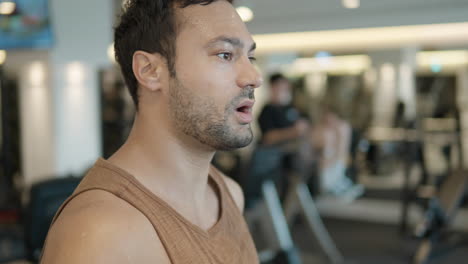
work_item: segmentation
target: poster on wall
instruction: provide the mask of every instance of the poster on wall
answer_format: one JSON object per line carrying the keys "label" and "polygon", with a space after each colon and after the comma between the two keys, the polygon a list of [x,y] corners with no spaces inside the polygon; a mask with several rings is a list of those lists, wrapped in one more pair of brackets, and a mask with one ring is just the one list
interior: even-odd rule
{"label": "poster on wall", "polygon": [[50,21],[48,0],[0,0],[0,49],[6,49],[4,50],[15,49],[48,48],[52,46],[53,42],[52,30]]}

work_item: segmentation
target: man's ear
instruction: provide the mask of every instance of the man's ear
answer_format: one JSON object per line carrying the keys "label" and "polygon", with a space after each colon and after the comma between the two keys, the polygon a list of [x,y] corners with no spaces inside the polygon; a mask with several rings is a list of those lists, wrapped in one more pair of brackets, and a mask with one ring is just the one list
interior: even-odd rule
{"label": "man's ear", "polygon": [[154,54],[142,51],[136,51],[133,56],[132,66],[134,74],[138,82],[143,89],[147,89],[152,92],[160,90],[162,88],[164,81],[164,74],[166,71],[167,65],[164,58],[159,54],[156,53]]}

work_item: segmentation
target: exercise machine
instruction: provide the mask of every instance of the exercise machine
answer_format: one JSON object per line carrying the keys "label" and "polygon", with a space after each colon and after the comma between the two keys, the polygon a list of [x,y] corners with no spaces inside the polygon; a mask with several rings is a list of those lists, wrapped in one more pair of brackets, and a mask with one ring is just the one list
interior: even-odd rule
{"label": "exercise machine", "polygon": [[[342,263],[344,259],[334,243],[325,227],[306,183],[306,175],[310,173],[300,157],[293,154],[293,166],[285,171],[282,162],[285,154],[291,155],[291,150],[300,151],[300,146],[293,144],[288,146],[258,146],[254,152],[243,184],[250,209],[247,210],[246,219],[251,225],[256,221],[260,221],[265,228],[268,222],[274,232],[263,232],[269,235],[270,249],[259,253],[262,263],[280,263],[297,264],[301,263],[298,252],[294,244],[290,231],[294,217],[300,214],[304,216],[309,227],[324,253],[333,264]],[[288,187],[284,195],[283,207],[275,184],[280,178],[288,178]]]}

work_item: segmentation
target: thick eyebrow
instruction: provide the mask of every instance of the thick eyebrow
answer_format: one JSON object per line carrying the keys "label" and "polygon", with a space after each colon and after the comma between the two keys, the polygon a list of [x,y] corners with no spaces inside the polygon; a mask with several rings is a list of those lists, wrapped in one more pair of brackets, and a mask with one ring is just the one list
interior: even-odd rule
{"label": "thick eyebrow", "polygon": [[[244,47],[244,42],[238,38],[233,37],[221,36],[211,40],[207,43],[206,47],[209,47],[221,42],[228,43],[237,48],[243,49]],[[251,52],[256,49],[256,43],[254,42],[251,46],[249,50],[249,52]]]}

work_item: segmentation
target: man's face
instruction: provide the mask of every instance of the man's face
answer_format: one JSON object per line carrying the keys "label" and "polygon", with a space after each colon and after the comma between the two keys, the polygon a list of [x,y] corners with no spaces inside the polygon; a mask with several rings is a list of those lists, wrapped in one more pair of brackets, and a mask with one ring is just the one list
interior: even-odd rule
{"label": "man's face", "polygon": [[250,34],[236,12],[233,6],[227,2],[221,0],[205,6],[195,5],[177,10],[176,16],[180,26],[176,43],[175,76],[170,80],[169,97],[169,106],[176,128],[201,143],[216,150],[227,150],[246,146],[252,141],[253,137],[250,124],[253,119],[252,112],[252,105],[254,101],[254,89],[261,85],[261,78],[251,61],[255,46]]}
{"label": "man's face", "polygon": [[272,99],[276,104],[283,105],[287,105],[291,103],[292,97],[291,93],[291,89],[289,81],[285,79],[282,79],[277,81],[272,85],[271,89],[272,95]]}

